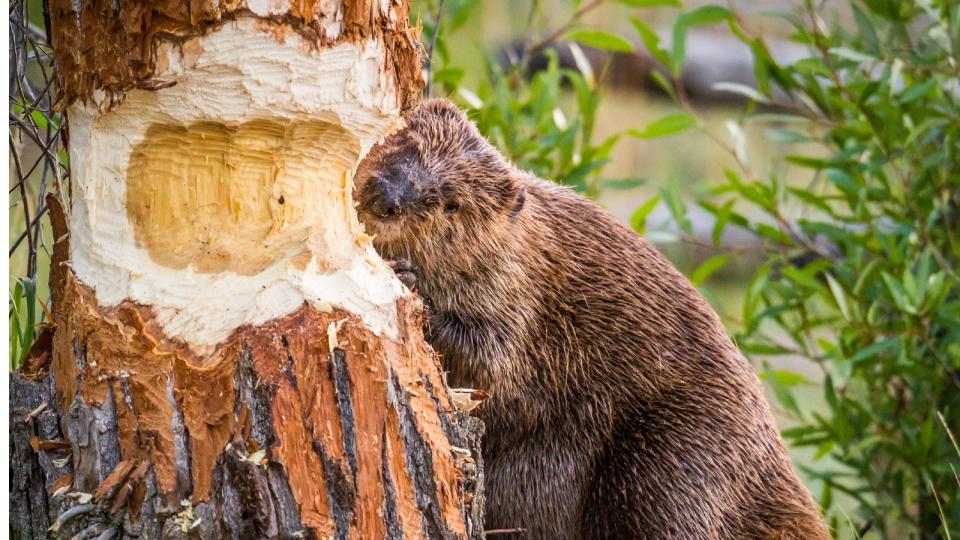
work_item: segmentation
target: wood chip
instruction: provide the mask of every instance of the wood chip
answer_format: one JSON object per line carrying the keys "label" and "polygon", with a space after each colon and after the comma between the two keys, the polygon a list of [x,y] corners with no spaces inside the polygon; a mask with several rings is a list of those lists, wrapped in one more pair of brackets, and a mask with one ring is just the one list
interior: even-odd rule
{"label": "wood chip", "polygon": [[484,400],[488,399],[489,395],[485,390],[462,388],[450,389],[452,401],[457,409],[464,412],[470,412],[477,408]]}
{"label": "wood chip", "polygon": [[55,480],[51,487],[51,496],[56,497],[68,492],[72,489],[72,485],[74,477],[71,473],[60,477]]}
{"label": "wood chip", "polygon": [[136,466],[136,462],[132,460],[124,460],[117,464],[109,475],[101,483],[95,492],[94,497],[97,502],[101,502],[105,497],[110,496],[114,493],[119,485],[124,482],[129,474]]}
{"label": "wood chip", "polygon": [[70,444],[64,441],[48,440],[42,440],[34,436],[29,439],[29,443],[35,452],[38,453],[42,450],[47,451],[47,450],[68,449],[70,448]]}

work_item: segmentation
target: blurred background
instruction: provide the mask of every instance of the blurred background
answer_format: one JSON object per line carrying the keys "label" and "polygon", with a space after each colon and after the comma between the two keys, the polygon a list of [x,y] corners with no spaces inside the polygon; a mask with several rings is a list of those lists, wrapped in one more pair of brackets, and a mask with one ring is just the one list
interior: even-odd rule
{"label": "blurred background", "polygon": [[[960,452],[954,434],[960,430],[960,146],[960,3],[950,0],[740,0],[714,4],[697,0],[412,0],[411,17],[420,24],[429,95],[452,98],[476,121],[482,132],[520,167],[578,190],[656,244],[706,295],[762,378],[796,467],[823,508],[837,538],[960,538]],[[66,184],[69,176],[40,1],[10,2],[10,287],[11,370],[22,364],[47,313],[50,235],[44,196]]]}

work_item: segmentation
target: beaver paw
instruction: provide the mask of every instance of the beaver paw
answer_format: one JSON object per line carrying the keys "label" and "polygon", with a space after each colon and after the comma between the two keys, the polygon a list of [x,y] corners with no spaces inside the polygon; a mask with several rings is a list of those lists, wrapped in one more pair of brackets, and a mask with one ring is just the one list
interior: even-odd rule
{"label": "beaver paw", "polygon": [[412,291],[414,291],[417,279],[414,267],[408,259],[396,259],[394,260],[389,260],[388,263],[394,271],[399,280]]}

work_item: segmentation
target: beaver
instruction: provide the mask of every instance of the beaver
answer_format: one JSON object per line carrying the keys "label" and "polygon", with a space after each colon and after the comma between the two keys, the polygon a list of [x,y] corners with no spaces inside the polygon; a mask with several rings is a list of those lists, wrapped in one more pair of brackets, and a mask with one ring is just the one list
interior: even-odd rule
{"label": "beaver", "polygon": [[795,473],[756,375],[701,294],[653,246],[590,201],[568,189],[514,168],[478,131],[461,110],[446,100],[427,100],[405,115],[405,126],[373,148],[358,167],[354,192],[359,214],[378,251],[426,301],[426,339],[438,351],[450,385],[486,389],[490,396],[477,412],[487,426],[481,443],[485,462],[486,529],[524,530],[523,538],[688,538],[829,538],[816,505]]}

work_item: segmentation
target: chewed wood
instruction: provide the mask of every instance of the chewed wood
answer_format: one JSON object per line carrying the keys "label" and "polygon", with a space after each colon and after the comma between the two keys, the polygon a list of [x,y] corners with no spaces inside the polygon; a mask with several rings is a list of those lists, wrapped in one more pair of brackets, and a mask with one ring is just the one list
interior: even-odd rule
{"label": "chewed wood", "polygon": [[209,121],[181,124],[154,124],[147,127],[145,138],[133,148],[127,170],[126,207],[138,245],[148,250],[152,259],[163,265],[180,269],[190,265],[198,272],[235,272],[243,276],[260,273],[281,257],[309,257],[307,239],[316,222],[330,218],[315,210],[316,196],[334,198],[359,158],[359,141],[341,125],[317,120],[287,121],[261,119],[233,125]]}

